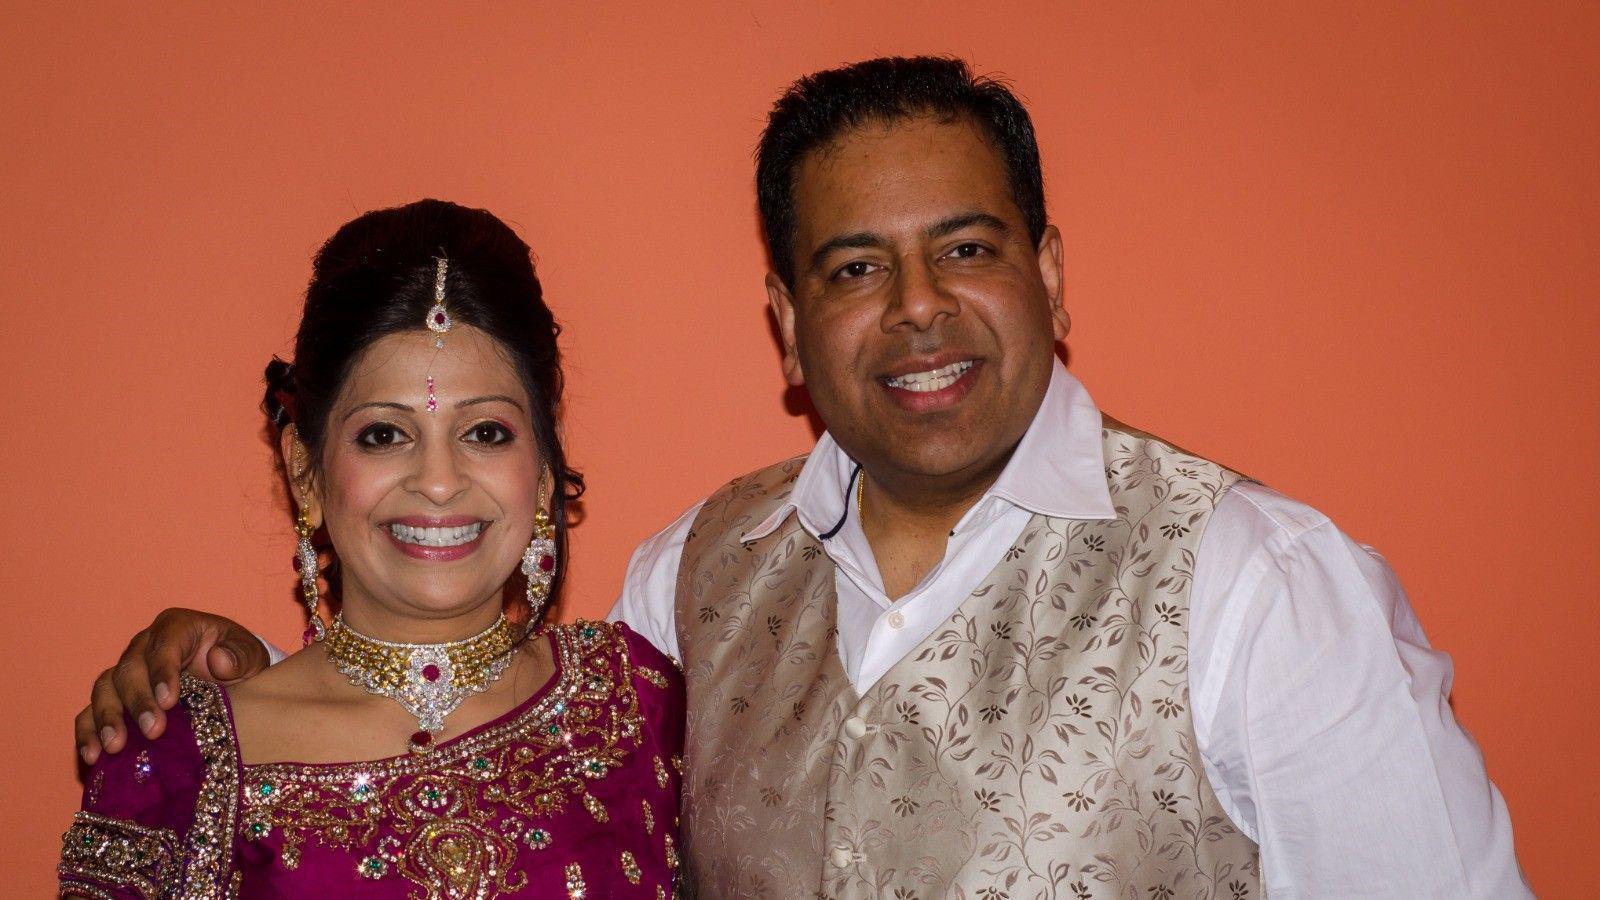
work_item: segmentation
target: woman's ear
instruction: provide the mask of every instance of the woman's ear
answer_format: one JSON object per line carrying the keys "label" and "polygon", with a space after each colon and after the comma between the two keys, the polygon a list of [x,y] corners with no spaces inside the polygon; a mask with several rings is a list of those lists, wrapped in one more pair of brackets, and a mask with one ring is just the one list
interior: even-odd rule
{"label": "woman's ear", "polygon": [[538,506],[553,518],[554,512],[553,498],[555,487],[555,480],[552,472],[548,465],[542,467],[538,490]]}
{"label": "woman's ear", "polygon": [[282,431],[280,438],[280,448],[286,473],[293,493],[297,509],[304,512],[314,528],[322,524],[322,507],[320,491],[315,479],[310,454],[293,424],[288,424]]}

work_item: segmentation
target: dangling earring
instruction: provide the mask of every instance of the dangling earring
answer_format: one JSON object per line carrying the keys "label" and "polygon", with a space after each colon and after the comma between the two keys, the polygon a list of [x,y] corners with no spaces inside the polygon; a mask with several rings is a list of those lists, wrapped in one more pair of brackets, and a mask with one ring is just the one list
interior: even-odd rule
{"label": "dangling earring", "polygon": [[555,541],[555,530],[547,513],[541,508],[536,513],[532,539],[523,557],[521,571],[527,579],[527,597],[530,608],[529,623],[537,622],[550,593],[557,563],[557,549]]}
{"label": "dangling earring", "polygon": [[315,641],[323,641],[327,631],[319,614],[319,573],[317,553],[310,540],[315,529],[303,502],[297,515],[296,531],[298,536],[297,555],[303,601],[308,609],[308,626],[303,634],[304,644],[308,646]]}

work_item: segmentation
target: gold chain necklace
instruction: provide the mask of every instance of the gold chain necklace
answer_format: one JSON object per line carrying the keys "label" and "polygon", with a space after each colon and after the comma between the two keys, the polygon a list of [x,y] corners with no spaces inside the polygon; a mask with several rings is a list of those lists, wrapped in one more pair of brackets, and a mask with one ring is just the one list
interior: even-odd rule
{"label": "gold chain necklace", "polygon": [[388,642],[360,633],[346,624],[341,614],[335,617],[323,643],[331,663],[355,685],[373,694],[393,698],[418,720],[418,730],[409,739],[412,752],[425,752],[432,747],[434,735],[443,729],[444,720],[470,693],[483,692],[503,674],[512,659],[512,651],[525,633],[525,627],[511,622],[502,613],[492,625],[478,634],[458,641],[430,644]]}

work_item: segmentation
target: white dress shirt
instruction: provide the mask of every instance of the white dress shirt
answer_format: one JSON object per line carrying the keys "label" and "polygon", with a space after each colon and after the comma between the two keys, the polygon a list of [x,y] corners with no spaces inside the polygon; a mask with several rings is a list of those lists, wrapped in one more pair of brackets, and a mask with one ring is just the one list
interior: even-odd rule
{"label": "white dress shirt", "polygon": [[[1393,572],[1376,552],[1352,541],[1320,513],[1254,482],[1241,482],[1223,496],[1201,539],[1190,597],[1189,686],[1194,727],[1207,775],[1226,813],[1261,849],[1265,890],[1271,898],[1531,898],[1516,861],[1508,812],[1475,744],[1455,720],[1447,702],[1453,670],[1447,655],[1431,649]],[[1058,363],[1040,409],[1003,473],[951,532],[943,560],[906,596],[890,599],[850,499],[854,462],[824,433],[802,469],[788,503],[742,537],[750,540],[772,532],[792,513],[814,537],[841,525],[822,545],[836,566],[838,654],[858,693],[864,693],[944,622],[992,570],[1035,513],[1060,518],[1102,519],[1114,516],[1104,474],[1100,414],[1085,388]],[[663,651],[678,658],[675,624],[676,583],[684,542],[700,508],[698,504],[635,550],[611,618],[624,621]]]}

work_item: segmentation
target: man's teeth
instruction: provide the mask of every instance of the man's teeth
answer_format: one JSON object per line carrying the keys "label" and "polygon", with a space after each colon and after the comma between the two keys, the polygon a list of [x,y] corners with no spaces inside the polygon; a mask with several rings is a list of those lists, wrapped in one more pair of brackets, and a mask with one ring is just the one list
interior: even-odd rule
{"label": "man's teeth", "polygon": [[391,524],[389,528],[393,536],[401,542],[423,546],[442,547],[456,546],[471,542],[477,538],[485,526],[484,522],[477,522],[465,526],[445,527],[415,527],[399,524]]}
{"label": "man's teeth", "polygon": [[889,378],[884,381],[888,386],[914,392],[932,392],[941,390],[953,384],[974,365],[970,360],[950,364],[942,368]]}

